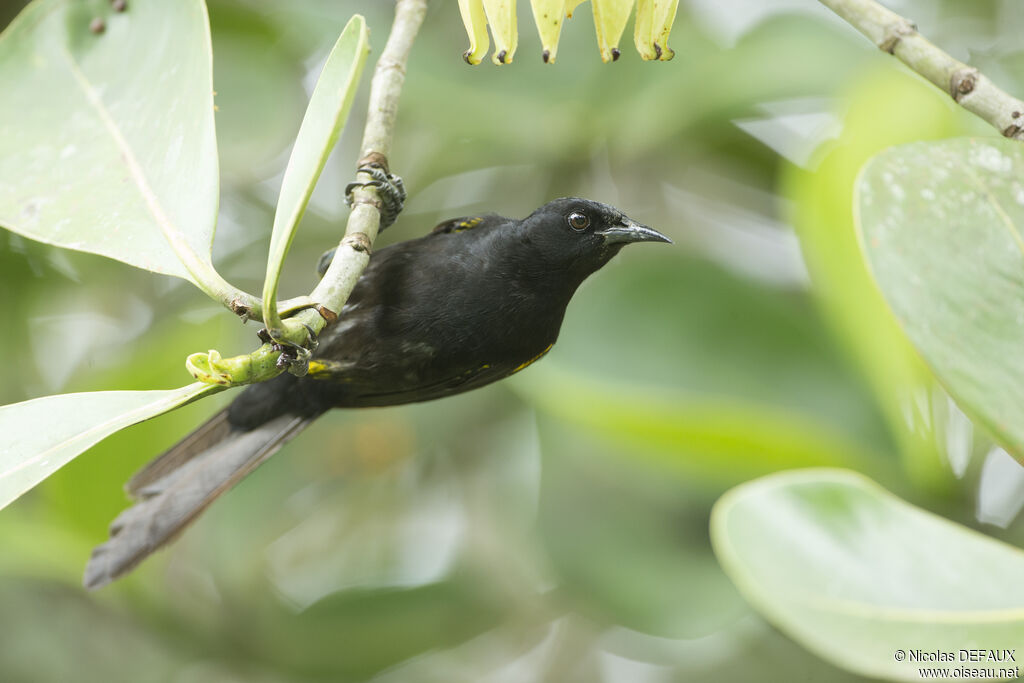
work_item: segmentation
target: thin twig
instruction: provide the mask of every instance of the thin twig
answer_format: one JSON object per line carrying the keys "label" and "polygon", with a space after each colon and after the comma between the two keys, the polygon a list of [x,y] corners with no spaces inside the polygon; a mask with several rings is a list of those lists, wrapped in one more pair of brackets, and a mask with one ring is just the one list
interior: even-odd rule
{"label": "thin twig", "polygon": [[825,5],[875,43],[880,49],[893,55],[914,71],[948,94],[960,105],[992,125],[1005,137],[1024,142],[1024,102],[1006,93],[976,69],[955,59],[923,37],[912,22],[872,0],[819,0]]}
{"label": "thin twig", "polygon": [[[380,224],[380,198],[376,187],[368,185],[354,187],[353,206],[348,218],[345,234],[327,271],[309,297],[303,297],[301,303],[307,307],[283,321],[284,328],[274,340],[304,346],[310,341],[309,332],[318,335],[328,323],[336,319],[368,262],[371,248]],[[356,165],[360,166],[369,159],[387,168],[387,155],[390,151],[398,102],[405,76],[405,68],[412,45],[426,11],[426,0],[397,0],[395,17],[386,46],[375,67],[362,146],[363,157]],[[186,365],[197,379],[227,386],[268,380],[281,372],[276,363],[281,354],[281,347],[269,341],[249,354],[227,358],[212,354],[191,354]],[[373,179],[368,173],[358,172],[358,183],[366,183]]]}
{"label": "thin twig", "polygon": [[[412,44],[426,11],[426,0],[398,0],[394,22],[386,46],[377,63],[372,81],[367,119],[361,148],[362,154],[360,161],[375,160],[387,170],[399,98],[405,77],[406,64]],[[352,210],[349,216],[345,233],[332,262],[324,276],[311,295],[312,299],[333,312],[338,312],[350,294],[368,261],[370,248],[377,234],[380,222],[380,198],[376,187],[365,185],[354,187]],[[367,173],[357,174],[357,181],[365,183],[373,179]],[[323,326],[324,319],[318,315],[320,325],[314,328],[319,331]]]}

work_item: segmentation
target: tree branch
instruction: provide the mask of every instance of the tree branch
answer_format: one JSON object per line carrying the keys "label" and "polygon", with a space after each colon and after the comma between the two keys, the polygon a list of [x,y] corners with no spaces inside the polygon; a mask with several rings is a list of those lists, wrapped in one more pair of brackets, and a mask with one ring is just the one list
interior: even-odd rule
{"label": "tree branch", "polygon": [[1005,137],[1024,142],[1024,102],[1006,93],[976,69],[955,59],[922,36],[912,22],[872,0],[819,0],[825,5],[875,43],[880,49],[893,55],[914,71],[948,94],[960,105],[992,125]]}
{"label": "tree branch", "polygon": [[[412,44],[426,11],[426,0],[398,0],[394,23],[385,48],[377,62],[372,80],[368,112],[361,149],[363,154],[358,164],[374,159],[387,170],[399,98],[405,77],[406,65]],[[333,260],[323,278],[311,294],[312,299],[333,312],[340,311],[368,262],[370,249],[377,234],[380,222],[380,198],[375,186],[364,185],[354,187],[352,208],[345,232]],[[356,181],[366,183],[373,179],[367,173],[359,172]]]}
{"label": "tree branch", "polygon": [[[309,341],[309,331],[318,335],[327,324],[336,318],[366,266],[380,225],[380,199],[376,186],[364,185],[354,187],[352,209],[349,215],[344,236],[327,271],[310,296],[279,304],[282,310],[292,304],[309,306],[283,321],[285,328],[277,340],[304,347]],[[409,53],[426,11],[426,0],[397,0],[395,17],[386,46],[377,62],[372,80],[368,111],[362,144],[363,157],[357,166],[371,159],[387,168],[399,98],[404,81]],[[228,386],[263,381],[281,373],[276,363],[281,354],[280,347],[265,342],[260,348],[247,355],[223,358],[215,352],[192,354],[185,364],[193,376],[202,381]],[[368,173],[358,172],[356,182],[367,183],[373,179]]]}

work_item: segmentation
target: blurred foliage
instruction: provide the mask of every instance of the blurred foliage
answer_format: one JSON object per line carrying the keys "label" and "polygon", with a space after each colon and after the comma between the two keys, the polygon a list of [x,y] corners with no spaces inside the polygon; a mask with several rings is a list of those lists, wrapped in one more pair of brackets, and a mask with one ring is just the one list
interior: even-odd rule
{"label": "blurred foliage", "polygon": [[[852,212],[855,179],[864,163],[882,149],[906,140],[953,136],[966,127],[984,128],[928,85],[915,77],[883,67],[849,84],[852,100],[841,135],[834,144],[824,145],[818,152],[819,161],[813,172],[790,165],[782,175],[784,192],[793,200],[792,222],[799,233],[804,254],[815,285],[815,294],[823,301],[825,314],[847,350],[875,388],[910,474],[919,485],[939,490],[949,486],[949,468],[944,459],[942,436],[931,424],[936,417],[931,398],[937,390],[931,375],[905,337],[874,284],[860,250]],[[928,397],[922,407],[920,396]]]}
{"label": "blurred foliage", "polygon": [[[580,289],[568,313],[560,341],[545,360],[506,383],[427,405],[333,413],[320,421],[218,503],[174,545],[123,581],[93,596],[77,587],[85,558],[125,502],[120,488],[132,471],[192,428],[230,392],[131,428],[99,444],[0,515],[0,630],[0,679],[22,681],[611,681],[859,680],[806,652],[753,615],[712,556],[707,530],[711,504],[727,486],[766,472],[815,463],[861,470],[911,501],[967,524],[993,505],[980,485],[994,466],[984,432],[955,430],[959,418],[892,331],[883,333],[871,283],[852,272],[850,194],[859,164],[889,143],[980,132],[979,126],[813,2],[694,1],[680,6],[672,37],[677,56],[669,63],[644,63],[628,50],[615,65],[598,63],[586,3],[564,27],[556,66],[547,66],[524,47],[513,69],[469,68],[461,60],[465,39],[456,3],[432,2],[409,66],[391,164],[411,189],[406,211],[380,244],[420,235],[441,219],[485,210],[521,216],[554,196],[576,194],[606,201],[673,237],[675,248],[632,247]],[[171,388],[188,382],[183,356],[206,347],[241,353],[255,346],[255,325],[243,326],[185,283],[1,233],[0,312],[10,324],[0,385],[3,403],[68,391]],[[390,2],[211,0],[218,138],[223,176],[214,261],[228,280],[252,292],[259,289],[283,166],[319,65],[353,11],[366,14],[375,58],[388,34]],[[900,5],[938,45],[985,68],[1010,91],[1024,92],[1019,63],[1024,14],[1002,0],[908,2]],[[282,279],[283,298],[310,291],[317,255],[337,242],[366,102],[364,83],[342,140],[325,169]],[[912,422],[897,399],[908,375],[927,389],[911,395]],[[1024,526],[984,530],[1020,545]],[[1009,523],[1024,497],[998,498]],[[1011,472],[1000,483],[1024,489],[1019,473]],[[789,225],[800,228],[802,255]]]}

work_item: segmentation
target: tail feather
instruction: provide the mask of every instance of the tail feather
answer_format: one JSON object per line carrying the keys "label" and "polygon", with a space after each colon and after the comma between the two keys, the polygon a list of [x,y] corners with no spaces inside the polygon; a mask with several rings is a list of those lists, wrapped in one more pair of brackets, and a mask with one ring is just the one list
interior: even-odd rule
{"label": "tail feather", "polygon": [[311,422],[316,416],[281,415],[249,431],[232,428],[226,418],[226,413],[221,412],[143,469],[129,483],[129,489],[138,501],[118,516],[110,526],[110,540],[95,548],[87,565],[83,581],[86,588],[95,589],[103,586],[129,571],[150,554],[173,539],[218,497],[251,472]]}
{"label": "tail feather", "polygon": [[148,463],[125,484],[125,491],[134,498],[138,498],[140,491],[182,467],[189,461],[225,439],[232,428],[228,420],[228,409],[224,408],[161,455]]}

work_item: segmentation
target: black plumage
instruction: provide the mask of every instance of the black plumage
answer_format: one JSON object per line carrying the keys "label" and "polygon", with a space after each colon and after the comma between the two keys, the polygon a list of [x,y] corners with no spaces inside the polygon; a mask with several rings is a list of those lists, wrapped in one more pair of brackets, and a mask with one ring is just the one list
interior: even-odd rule
{"label": "black plumage", "polygon": [[625,244],[641,241],[669,241],[664,235],[634,222],[612,206],[577,198],[563,198],[548,203],[521,221],[493,215],[458,218],[444,222],[427,235],[376,251],[335,324],[324,330],[305,378],[285,373],[268,382],[247,387],[231,405],[138,473],[127,488],[140,502],[120,515],[111,527],[111,540],[96,549],[86,570],[85,585],[99,587],[132,568],[148,554],[171,539],[215,499],[262,462],[317,416],[334,407],[384,406],[435,399],[474,389],[522,370],[547,352],[555,342],[569,301],[584,279],[607,263]]}

